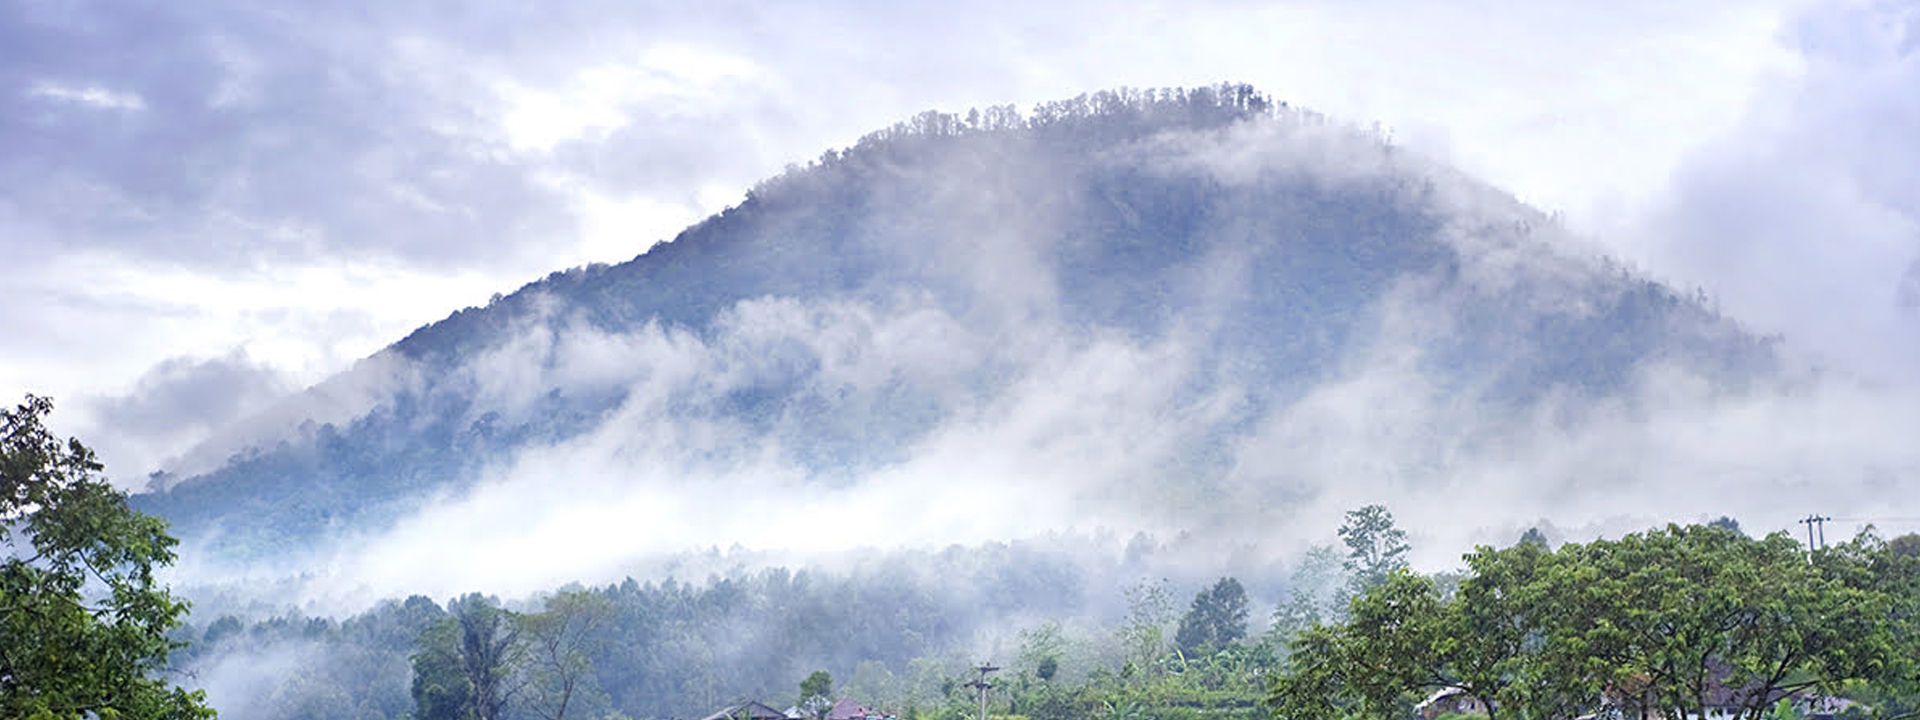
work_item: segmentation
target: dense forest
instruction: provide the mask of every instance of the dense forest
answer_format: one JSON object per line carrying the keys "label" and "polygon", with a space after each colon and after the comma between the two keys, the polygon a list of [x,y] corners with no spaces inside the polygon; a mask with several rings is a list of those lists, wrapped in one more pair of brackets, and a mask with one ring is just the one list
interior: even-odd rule
{"label": "dense forest", "polygon": [[[1871,535],[1809,552],[1785,536],[1747,537],[1732,520],[1561,543],[1536,531],[1501,547],[1465,548],[1460,570],[1417,574],[1397,523],[1374,497],[1409,506],[1470,491],[1485,473],[1571,495],[1625,483],[1612,440],[1653,413],[1795,383],[1772,346],[1716,312],[1704,294],[1677,290],[1592,253],[1546,215],[1386,140],[1235,85],[1103,93],[1038,106],[922,114],[758,184],[741,202],[623,263],[565,270],[432,324],[248,423],[240,450],[208,470],[151,476],[148,491],[126,499],[97,479],[90,454],[39,429],[40,399],[9,416],[7,522],[47,523],[65,546],[10,557],[0,621],[42,632],[16,595],[67,617],[32,664],[1,655],[0,682],[76,689],[56,667],[111,645],[137,697],[16,695],[81,714],[134,701],[196,719],[212,704],[232,718],[693,719],[759,705],[819,717],[843,698],[904,720],[961,720],[983,711],[1002,720],[1423,717],[1471,713],[1530,718],[1863,715],[1898,718],[1920,703],[1913,685],[1918,538]],[[359,560],[407,550],[372,601],[341,611],[301,602],[329,589],[351,597]],[[530,564],[622,570],[559,575],[540,592],[505,594],[499,575]],[[592,532],[494,559],[474,539],[505,549],[545,524]],[[178,548],[184,575],[212,582],[168,593],[153,574]],[[497,513],[441,533],[478,496]],[[121,611],[77,605],[96,580]],[[601,513],[551,512],[551,498],[580,498]],[[974,524],[1011,522],[1025,530],[978,540]],[[641,563],[732,543],[686,565]],[[426,594],[430,575],[466,582],[453,593]],[[483,571],[439,574],[460,553]]]}
{"label": "dense forest", "polygon": [[836,716],[953,720],[984,715],[1004,720],[1437,717],[1902,718],[1920,705],[1920,534],[1882,540],[1870,528],[1847,542],[1803,546],[1784,533],[1749,538],[1732,518],[1557,545],[1536,528],[1505,547],[1475,547],[1460,570],[1428,575],[1410,570],[1408,536],[1381,504],[1348,511],[1333,541],[1307,551],[1269,614],[1234,576],[1187,589],[1148,579],[1123,590],[1117,614],[1090,613],[1082,565],[1018,543],[895,558],[860,572],[772,569],[715,576],[698,585],[670,581],[569,587],[509,602],[474,592],[441,603],[423,596],[387,601],[343,620],[295,614],[187,620],[188,606],[155,581],[154,571],[176,559],[163,522],[128,509],[125,495],[101,480],[91,450],[40,425],[52,403],[30,395],[18,409],[0,412],[0,537],[10,549],[0,571],[0,706],[9,716],[207,718],[215,705],[231,715],[254,718],[459,719],[755,716],[759,708],[783,720]]}
{"label": "dense forest", "polygon": [[[900,462],[928,438],[977,407],[1006,399],[1041,369],[1035,343],[1175,345],[1191,366],[1166,404],[1233,408],[1184,434],[1161,472],[1197,486],[1219,481],[1259,419],[1383,348],[1418,342],[1420,370],[1449,393],[1517,412],[1545,398],[1610,396],[1628,386],[1647,365],[1673,364],[1733,388],[1773,368],[1772,346],[1717,315],[1698,293],[1678,291],[1590,254],[1547,217],[1468,177],[1398,150],[1372,131],[1344,126],[1238,85],[1185,89],[1101,92],[1019,111],[1007,105],[955,114],[927,112],[760,183],[741,202],[624,263],[568,269],[427,326],[250,424],[257,437],[212,470],[184,477],[159,473],[135,506],[167,518],[188,543],[224,557],[274,558],[344,533],[380,531],[418,510],[429,497],[468,490],[528,453],[628,423],[713,422],[753,446],[688,454],[688,463],[722,464],[747,453],[764,453],[826,486],[844,484]],[[983,347],[947,353],[937,368],[890,356],[854,382],[832,374],[838,353],[743,328],[756,311],[796,302],[815,323],[845,315],[940,319],[944,336]],[[583,367],[573,354],[590,344],[701,350],[708,373],[683,380],[648,369],[669,364],[644,357]]]}
{"label": "dense forest", "polygon": [[1552,545],[1536,530],[1508,546],[1475,548],[1461,570],[1428,575],[1408,571],[1406,538],[1384,506],[1348,512],[1337,538],[1308,552],[1275,604],[1261,605],[1237,577],[1177,590],[1163,580],[1143,580],[1115,592],[1112,614],[1086,614],[1085,598],[1059,597],[1055,588],[1076,586],[1074,571],[1012,546],[912,558],[868,575],[774,569],[712,577],[697,585],[672,581],[564,588],[521,602],[470,594],[441,603],[421,596],[389,601],[346,620],[288,615],[248,622],[229,616],[179,630],[191,644],[174,659],[187,678],[221,678],[233,713],[258,718],[694,718],[745,702],[817,710],[842,697],[900,719],[962,720],[978,713],[977,664],[996,663],[987,711],[997,718],[1079,719],[1410,717],[1444,700],[1447,711],[1530,718],[1576,717],[1610,710],[1627,716],[1900,717],[1920,702],[1913,661],[1920,614],[1920,535],[1882,540],[1870,533],[1812,552],[1783,534],[1751,539],[1732,521],[1654,529],[1612,540]]}

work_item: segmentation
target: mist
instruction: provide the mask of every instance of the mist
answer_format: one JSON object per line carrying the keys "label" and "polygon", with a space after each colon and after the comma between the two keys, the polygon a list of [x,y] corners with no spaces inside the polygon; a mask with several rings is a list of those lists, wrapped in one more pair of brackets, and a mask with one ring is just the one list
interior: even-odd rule
{"label": "mist", "polygon": [[[1361,130],[1304,114],[1291,120],[1161,132],[1106,153],[1176,179],[1204,177],[1226,195],[1279,186],[1371,197],[1385,206],[1417,205],[1434,219],[1434,237],[1459,256],[1458,284],[1417,272],[1397,277],[1357,309],[1339,341],[1302,337],[1325,356],[1276,377],[1267,345],[1238,343],[1246,308],[1266,291],[1248,269],[1261,248],[1241,217],[1210,217],[1197,257],[1180,260],[1147,322],[1111,321],[1083,308],[1087,276],[1065,261],[1071,206],[1035,205],[1024,198],[1074,178],[1070,163],[1007,160],[1033,148],[1025,138],[976,144],[887,169],[902,181],[879,191],[876,218],[850,246],[881,266],[849,293],[751,295],[720,308],[706,324],[654,319],[633,329],[609,329],[567,298],[529,287],[531,312],[436,382],[476,398],[465,421],[515,425],[548,410],[551,396],[618,398],[579,435],[519,448],[483,466],[470,484],[443,489],[390,523],[251,568],[186,552],[178,581],[201,586],[300,572],[283,601],[338,614],[413,592],[443,597],[476,590],[520,598],[565,584],[744,567],[834,567],[862,554],[1071,538],[1092,563],[1122,556],[1136,537],[1162,549],[1152,572],[1189,579],[1235,573],[1274,578],[1309,545],[1330,543],[1346,509],[1384,503],[1413,536],[1418,568],[1449,569],[1475,544],[1508,544],[1528,527],[1547,524],[1573,540],[1726,515],[1759,532],[1787,529],[1808,511],[1871,522],[1910,487],[1920,456],[1905,430],[1920,421],[1915,387],[1796,367],[1738,379],[1681,351],[1646,353],[1608,388],[1561,384],[1516,396],[1512,383],[1559,348],[1511,344],[1474,365],[1455,358],[1465,321],[1492,295],[1509,318],[1594,316],[1633,285],[1585,239],[1499,192]],[[355,387],[418,386],[424,371],[383,355]],[[780,178],[757,190],[766,203],[806,201],[811,191]]]}

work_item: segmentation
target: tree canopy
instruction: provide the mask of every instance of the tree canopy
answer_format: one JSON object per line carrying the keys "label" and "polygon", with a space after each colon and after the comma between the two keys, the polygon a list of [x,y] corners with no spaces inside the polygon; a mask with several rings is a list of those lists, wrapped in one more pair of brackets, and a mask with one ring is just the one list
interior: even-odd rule
{"label": "tree canopy", "polygon": [[1756,540],[1713,526],[1673,527],[1553,550],[1528,542],[1501,549],[1482,547],[1465,557],[1471,571],[1452,596],[1442,595],[1431,580],[1400,569],[1353,600],[1348,622],[1313,628],[1296,641],[1296,650],[1273,684],[1271,699],[1282,718],[1315,718],[1403,711],[1420,695],[1449,690],[1478,700],[1491,716],[1569,717],[1606,710],[1630,716],[1705,717],[1710,708],[1758,720],[1783,698],[1802,692],[1839,693],[1852,682],[1908,691],[1916,668],[1915,562],[1871,535],[1809,554],[1783,533]]}
{"label": "tree canopy", "polygon": [[1249,606],[1246,591],[1236,578],[1226,577],[1196,595],[1187,613],[1182,617],[1174,640],[1184,653],[1193,654],[1222,649],[1228,644],[1245,637]]}
{"label": "tree canopy", "polygon": [[0,566],[0,718],[207,718],[213,715],[199,692],[188,692],[161,679],[170,652],[180,645],[166,635],[187,610],[154,577],[154,569],[173,562],[176,540],[167,534],[164,521],[128,509],[125,496],[97,474],[103,469],[92,451],[73,438],[62,442],[42,425],[53,406],[50,400],[30,395],[14,410],[0,410],[0,539],[6,558]]}
{"label": "tree canopy", "polygon": [[1384,506],[1375,504],[1347,512],[1345,524],[1337,531],[1349,551],[1344,567],[1348,571],[1352,590],[1359,592],[1385,581],[1390,574],[1407,567],[1406,555],[1410,548],[1406,541],[1406,533],[1395,526],[1392,515]]}

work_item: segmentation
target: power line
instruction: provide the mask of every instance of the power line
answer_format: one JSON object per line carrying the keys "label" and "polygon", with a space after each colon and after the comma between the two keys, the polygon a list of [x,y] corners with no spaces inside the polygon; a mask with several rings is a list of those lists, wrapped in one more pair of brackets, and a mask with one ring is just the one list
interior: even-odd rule
{"label": "power line", "polygon": [[1827,518],[1828,520],[1844,522],[1885,523],[1920,523],[1920,517],[1841,517],[1839,518]]}

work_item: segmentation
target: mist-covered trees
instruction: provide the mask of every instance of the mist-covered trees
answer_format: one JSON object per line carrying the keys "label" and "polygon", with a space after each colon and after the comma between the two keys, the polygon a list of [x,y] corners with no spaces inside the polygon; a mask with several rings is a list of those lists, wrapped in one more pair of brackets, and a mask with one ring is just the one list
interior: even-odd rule
{"label": "mist-covered trees", "polygon": [[474,593],[449,603],[448,615],[423,632],[414,659],[414,679],[412,688],[418,720],[501,720],[527,684],[524,674],[529,649],[519,641],[523,630],[517,615]]}
{"label": "mist-covered trees", "polygon": [[[1714,682],[1754,701],[1808,689],[1867,700],[1877,708],[1916,709],[1913,622],[1920,614],[1920,541],[1859,538],[1808,557],[1787,537],[1753,539],[1707,526],[1666,529],[1555,549],[1531,542],[1474,551],[1462,571],[1429,576],[1402,569],[1350,598],[1340,550],[1321,545],[1301,560],[1269,635],[1255,640],[1241,634],[1262,582],[1223,578],[1201,586],[1184,613],[1175,612],[1172,581],[1143,582],[1109,600],[1128,600],[1127,614],[1091,624],[1078,604],[1050,604],[1071,581],[1018,554],[954,560],[939,573],[838,576],[775,569],[710,577],[702,584],[633,582],[561,592],[503,609],[476,596],[455,600],[445,613],[424,597],[386,603],[344,622],[286,616],[252,624],[218,618],[198,634],[212,651],[283,637],[325,649],[326,660],[292,674],[311,677],[274,690],[272,702],[237,713],[250,718],[345,717],[465,717],[475,713],[458,615],[484,607],[512,620],[519,646],[507,718],[690,717],[746,699],[774,700],[852,697],[871,707],[925,720],[965,720],[978,711],[972,666],[985,659],[1005,665],[989,698],[990,712],[1046,720],[1253,720],[1260,717],[1403,717],[1428,692],[1452,688],[1491,705],[1497,718],[1577,717],[1603,700],[1625,712],[1696,713],[1695,687]],[[980,623],[1026,618],[990,656],[979,657]],[[1223,626],[1209,643],[1182,642],[1180,629]],[[963,602],[943,602],[955,586],[925,584],[935,574],[970,589]],[[382,682],[397,651],[400,683]],[[1708,675],[1694,672],[1707,649]]]}
{"label": "mist-covered trees", "polygon": [[90,718],[211,718],[200,693],[185,691],[161,679],[169,654],[181,644],[167,635],[187,610],[155,577],[155,569],[173,562],[176,541],[166,533],[164,521],[129,510],[125,496],[97,475],[103,467],[78,439],[60,440],[42,425],[53,406],[49,400],[29,395],[15,410],[0,409],[0,547],[0,670],[0,717],[41,719]]}
{"label": "mist-covered trees", "polygon": [[1440,690],[1458,691],[1477,700],[1496,716],[1569,717],[1611,709],[1628,717],[1705,717],[1710,704],[1756,720],[1788,693],[1815,690],[1836,695],[1857,683],[1911,692],[1920,630],[1916,625],[1913,563],[1870,535],[1809,555],[1784,533],[1756,540],[1715,526],[1673,527],[1550,550],[1533,542],[1468,554],[1469,573],[1452,596],[1444,596],[1429,579],[1398,570],[1354,599],[1348,621],[1307,631],[1273,686],[1271,700],[1283,718],[1321,718],[1402,713],[1419,697]]}
{"label": "mist-covered trees", "polygon": [[1175,643],[1185,654],[1198,655],[1226,648],[1229,644],[1246,636],[1246,625],[1249,612],[1249,601],[1243,586],[1236,578],[1227,577],[1219,580],[1211,587],[1198,593],[1181,619],[1175,637]]}
{"label": "mist-covered trees", "polygon": [[815,670],[802,680],[799,686],[799,706],[816,718],[824,718],[834,703],[833,688],[833,681],[830,673],[824,670]]}
{"label": "mist-covered trees", "polygon": [[1395,526],[1392,515],[1384,506],[1375,504],[1347,512],[1345,522],[1337,532],[1348,550],[1344,566],[1349,575],[1350,589],[1357,594],[1385,581],[1390,574],[1407,567],[1406,555],[1410,547],[1406,541],[1406,533]]}
{"label": "mist-covered trees", "polygon": [[606,634],[613,629],[614,607],[604,596],[586,590],[569,590],[551,596],[544,601],[542,611],[520,616],[519,623],[526,648],[526,706],[543,720],[565,720],[571,712],[575,717],[598,717],[604,714],[608,701],[594,671],[592,658],[607,642]]}
{"label": "mist-covered trees", "polygon": [[[1103,336],[1170,340],[1169,327],[1196,327],[1190,367],[1232,370],[1195,375],[1195,393],[1239,387],[1251,418],[1342,371],[1357,339],[1377,337],[1381,303],[1433,303],[1455,326],[1422,352],[1421,377],[1485,390],[1497,404],[1526,400],[1563,388],[1604,390],[1621,385],[1648,355],[1741,367],[1760,354],[1738,330],[1658,284],[1564,256],[1548,242],[1489,219],[1540,217],[1524,207],[1494,202],[1482,218],[1447,198],[1494,196],[1489,189],[1396,154],[1360,129],[1344,133],[1313,114],[1269,100],[1244,85],[1097,92],[1018,111],[1007,105],[954,115],[922,114],[755,188],[747,200],[625,263],[559,271],[485,306],[462,310],[413,333],[327,389],[376,388],[330,424],[318,421],[234,454],[226,466],[134,501],[222,551],[255,559],[302,547],[343,528],[372,531],[406,516],[421,498],[460,488],[530,448],[552,445],[603,426],[636,386],[619,373],[589,382],[536,364],[496,368],[487,359],[533,336],[635,338],[648,328],[726,343],[728,317],[758,299],[777,297],[815,308],[844,306],[887,318],[907,296],[960,320],[966,336],[1002,337],[983,309],[1014,299],[1000,287],[1016,278],[1050,288],[1035,315]],[[766,437],[802,472],[853,477],[912,452],[925,433],[1005,393],[996,379],[1024,377],[1026,358],[1007,357],[1004,367],[966,366],[964,353],[947,353],[952,377],[971,378],[964,392],[917,382],[909,367],[872,367],[878,377],[907,371],[881,393],[834,398],[807,391],[825,387],[800,357],[797,376],[745,389],[690,374],[683,406]],[[1458,245],[1454,227],[1511,256],[1512,278],[1496,284],[1472,281],[1482,260]],[[1197,470],[1216,449],[1186,438],[1229,437],[1242,431],[1228,424],[1173,432],[1172,459]],[[991,272],[953,271],[955,257],[972,258]],[[678,424],[681,409],[645,421]]]}

